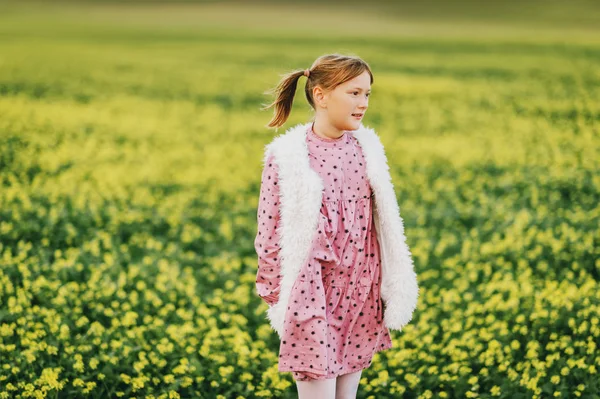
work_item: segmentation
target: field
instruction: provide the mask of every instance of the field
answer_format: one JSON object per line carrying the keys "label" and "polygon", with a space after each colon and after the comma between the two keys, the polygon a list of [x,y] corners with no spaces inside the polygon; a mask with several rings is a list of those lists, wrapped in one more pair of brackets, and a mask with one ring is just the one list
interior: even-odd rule
{"label": "field", "polygon": [[422,293],[413,321],[401,332],[393,331],[394,348],[377,354],[372,366],[363,372],[358,398],[598,398],[600,394],[600,205],[600,8],[592,2],[487,2],[485,8],[430,0],[423,2],[348,3],[340,9],[318,3],[143,2],[0,3],[0,398],[297,398],[291,374],[277,372],[279,340],[266,321],[266,307],[254,290],[257,260],[253,245],[263,149],[273,136],[311,117],[301,78],[290,120],[276,132],[265,127],[272,114],[259,109],[272,99],[264,94],[286,71],[307,68],[321,53],[338,52],[360,55],[371,65],[375,78],[364,124],[375,128],[385,146]]}

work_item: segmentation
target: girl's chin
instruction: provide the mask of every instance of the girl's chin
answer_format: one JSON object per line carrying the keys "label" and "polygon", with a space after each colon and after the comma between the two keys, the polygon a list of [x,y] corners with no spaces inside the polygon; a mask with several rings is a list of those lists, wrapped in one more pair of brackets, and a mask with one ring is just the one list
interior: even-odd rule
{"label": "girl's chin", "polygon": [[351,120],[339,126],[339,127],[341,131],[351,131],[355,130],[359,128],[362,121],[360,120]]}

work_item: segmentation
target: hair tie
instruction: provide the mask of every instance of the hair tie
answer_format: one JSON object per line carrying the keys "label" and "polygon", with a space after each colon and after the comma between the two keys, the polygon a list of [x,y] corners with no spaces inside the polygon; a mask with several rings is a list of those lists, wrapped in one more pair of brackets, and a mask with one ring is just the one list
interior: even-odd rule
{"label": "hair tie", "polygon": [[304,76],[309,77],[310,73],[310,70],[309,69],[305,69],[304,72]]}

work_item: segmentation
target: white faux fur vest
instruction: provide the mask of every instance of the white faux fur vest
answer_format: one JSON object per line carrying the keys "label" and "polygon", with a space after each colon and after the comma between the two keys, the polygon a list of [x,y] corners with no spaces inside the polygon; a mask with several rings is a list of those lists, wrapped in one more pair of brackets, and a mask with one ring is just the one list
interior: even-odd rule
{"label": "white faux fur vest", "polygon": [[[277,228],[280,236],[280,261],[282,278],[278,302],[268,309],[267,316],[273,329],[282,337],[285,317],[292,288],[302,267],[310,255],[311,245],[318,222],[324,184],[318,173],[310,167],[306,135],[312,122],[292,127],[265,146],[263,166],[271,152],[279,169],[280,211],[280,222]],[[358,141],[362,149],[366,163],[367,178],[374,193],[373,217],[381,253],[382,274],[381,295],[384,305],[384,324],[390,329],[400,330],[412,319],[412,315],[417,305],[419,290],[410,251],[406,243],[403,223],[394,189],[384,148],[378,136],[373,129],[361,125],[357,130],[349,131]]]}

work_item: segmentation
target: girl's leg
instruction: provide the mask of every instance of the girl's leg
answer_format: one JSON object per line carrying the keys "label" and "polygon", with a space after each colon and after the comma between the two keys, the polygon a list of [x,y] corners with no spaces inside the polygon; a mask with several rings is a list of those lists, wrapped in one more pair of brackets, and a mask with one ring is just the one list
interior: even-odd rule
{"label": "girl's leg", "polygon": [[357,394],[358,389],[362,372],[360,369],[359,371],[352,373],[342,375],[337,378],[335,395],[335,399],[355,399]]}
{"label": "girl's leg", "polygon": [[299,397],[299,399],[334,399],[336,394],[336,378],[330,378],[332,379],[314,380],[307,379],[303,381],[298,379],[296,381]]}

